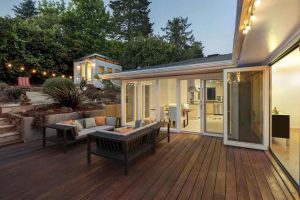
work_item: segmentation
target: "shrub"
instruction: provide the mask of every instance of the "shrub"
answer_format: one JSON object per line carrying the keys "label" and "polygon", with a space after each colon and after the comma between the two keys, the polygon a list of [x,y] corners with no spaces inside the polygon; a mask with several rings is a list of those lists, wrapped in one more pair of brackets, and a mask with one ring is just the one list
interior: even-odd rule
{"label": "shrub", "polygon": [[19,101],[22,94],[22,92],[21,88],[15,87],[10,87],[12,88],[8,88],[4,89],[1,93],[1,96],[3,96],[2,101],[1,99],[2,102],[5,101],[17,102]]}
{"label": "shrub", "polygon": [[55,79],[50,79],[46,80],[42,87],[42,91],[46,94],[50,96],[50,97],[54,102],[67,107],[75,108],[84,101],[83,95],[81,93],[76,87],[72,81],[68,79],[60,78],[53,78]]}
{"label": "shrub", "polygon": [[103,97],[103,93],[96,88],[92,85],[87,85],[87,87],[85,91],[83,91],[83,94],[90,100],[101,100]]}

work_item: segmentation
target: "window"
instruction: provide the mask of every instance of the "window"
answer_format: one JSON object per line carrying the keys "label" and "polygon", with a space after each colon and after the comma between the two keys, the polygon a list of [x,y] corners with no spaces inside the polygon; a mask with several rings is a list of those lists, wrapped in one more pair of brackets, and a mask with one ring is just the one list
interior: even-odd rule
{"label": "window", "polygon": [[81,76],[82,80],[85,80],[86,76],[86,71],[85,64],[81,64]]}
{"label": "window", "polygon": [[104,67],[102,66],[100,66],[98,70],[99,74],[104,74]]}
{"label": "window", "polygon": [[111,68],[109,68],[107,69],[108,73],[113,73],[113,69]]}

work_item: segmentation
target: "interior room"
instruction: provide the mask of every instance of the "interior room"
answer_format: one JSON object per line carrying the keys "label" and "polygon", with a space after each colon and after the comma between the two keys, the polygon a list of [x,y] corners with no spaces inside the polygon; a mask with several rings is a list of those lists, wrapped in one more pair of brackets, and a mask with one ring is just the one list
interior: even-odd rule
{"label": "interior room", "polygon": [[206,91],[205,98],[205,113],[204,130],[206,133],[210,133],[219,134],[223,135],[224,130],[223,117],[223,102],[224,92],[223,81],[221,80],[205,80],[205,93]]}
{"label": "interior room", "polygon": [[198,134],[201,130],[200,127],[201,123],[200,118],[200,114],[201,92],[201,80],[199,79],[190,79],[186,80],[181,80],[180,83],[180,87],[181,93],[180,91],[181,113],[182,117],[185,123],[181,128],[184,131],[193,132],[197,132]]}
{"label": "interior room", "polygon": [[[176,85],[176,79],[160,79],[159,82],[159,113],[159,120],[162,121],[166,121],[166,122],[170,121],[170,128],[174,128],[175,130],[178,126],[177,121],[177,114]],[[183,119],[182,119],[180,123],[184,124],[185,123]],[[165,127],[167,127],[167,123],[165,123]]]}
{"label": "interior room", "polygon": [[297,48],[272,66],[272,116],[271,147],[272,151],[289,173],[299,185],[299,145],[300,123],[300,111],[299,107],[300,91],[300,50]]}

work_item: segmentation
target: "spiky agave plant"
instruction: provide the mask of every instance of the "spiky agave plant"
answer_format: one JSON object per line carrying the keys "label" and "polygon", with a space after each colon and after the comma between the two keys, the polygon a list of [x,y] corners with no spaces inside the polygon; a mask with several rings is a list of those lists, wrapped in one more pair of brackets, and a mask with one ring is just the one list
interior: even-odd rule
{"label": "spiky agave plant", "polygon": [[42,87],[42,91],[50,97],[54,102],[67,107],[75,108],[79,105],[84,101],[84,97],[82,93],[79,91],[71,80],[63,78],[52,78],[54,79],[50,79],[46,80]]}

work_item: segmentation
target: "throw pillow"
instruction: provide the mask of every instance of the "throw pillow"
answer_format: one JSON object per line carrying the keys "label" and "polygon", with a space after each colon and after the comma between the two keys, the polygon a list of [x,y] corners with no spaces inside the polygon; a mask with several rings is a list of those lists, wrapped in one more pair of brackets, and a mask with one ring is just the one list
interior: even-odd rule
{"label": "throw pillow", "polygon": [[133,127],[128,128],[124,127],[126,128],[121,128],[115,129],[115,132],[122,133],[127,133],[132,131],[133,129],[134,131]]}
{"label": "throw pillow", "polygon": [[76,126],[75,129],[76,134],[78,137],[78,133],[82,131],[83,129],[83,127],[81,123],[77,120],[75,120],[73,124]]}
{"label": "throw pillow", "polygon": [[106,117],[104,116],[97,116],[99,117],[95,117],[95,121],[97,126],[104,126],[106,123]]}
{"label": "throw pillow", "polygon": [[67,125],[73,125],[73,120],[68,120],[66,121],[62,122]]}
{"label": "throw pillow", "polygon": [[106,124],[112,126],[116,127],[117,123],[117,118],[115,117],[106,117]]}
{"label": "throw pillow", "polygon": [[140,128],[145,126],[145,121],[143,119],[140,123],[139,129]]}
{"label": "throw pillow", "polygon": [[96,127],[96,125],[95,118],[86,118],[85,120],[85,124],[86,128],[89,128]]}

